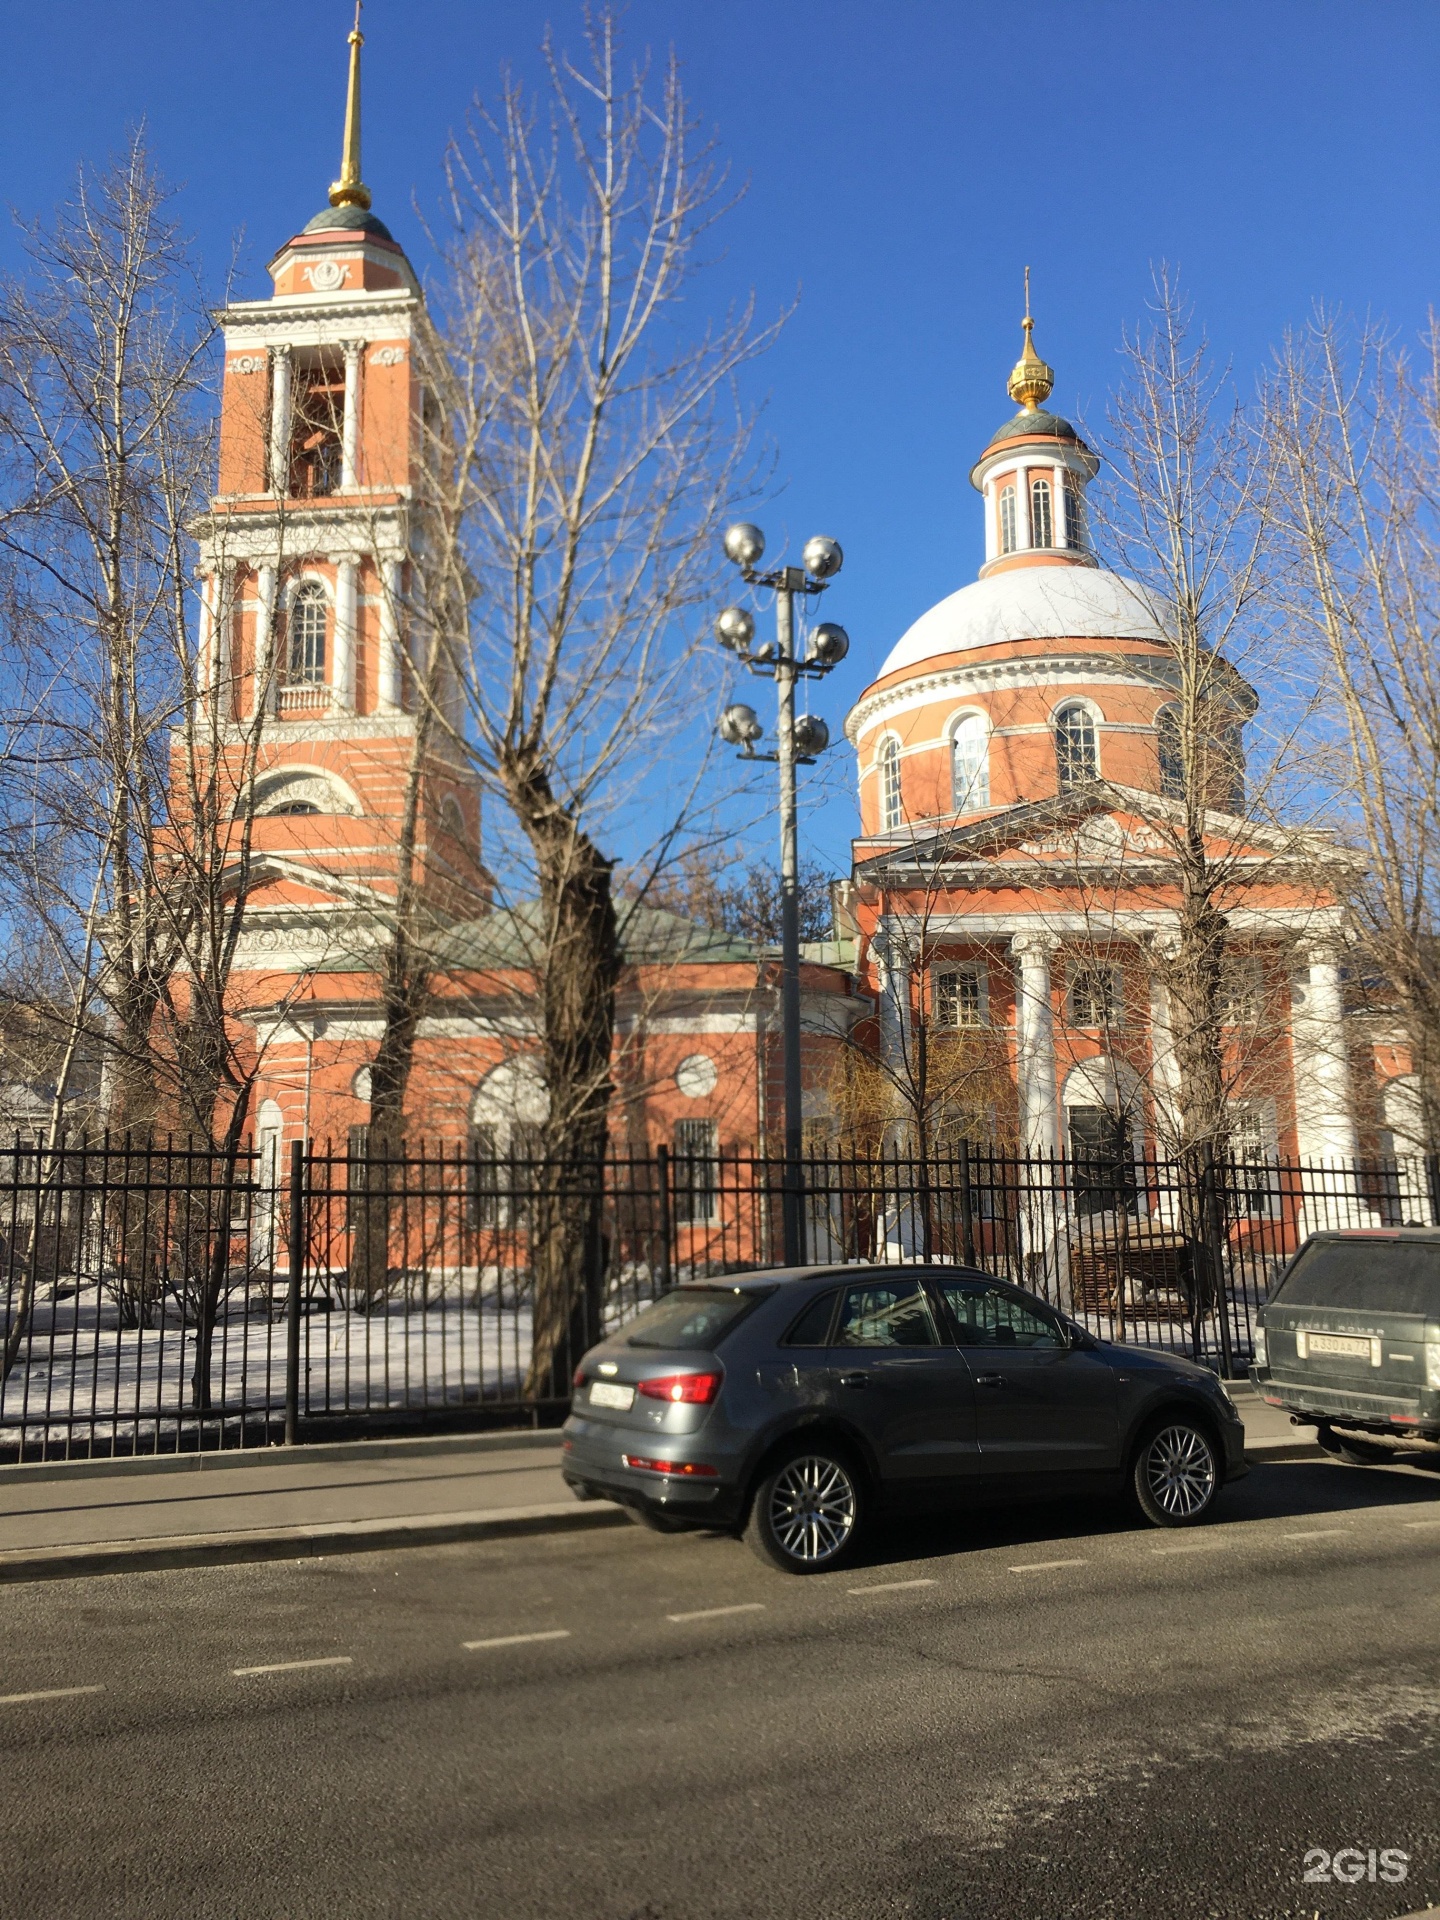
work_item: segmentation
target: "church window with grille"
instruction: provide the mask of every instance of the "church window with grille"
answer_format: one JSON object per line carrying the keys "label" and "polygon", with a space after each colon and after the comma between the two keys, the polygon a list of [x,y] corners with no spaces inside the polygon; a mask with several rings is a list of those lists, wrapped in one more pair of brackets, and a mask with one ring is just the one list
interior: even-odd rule
{"label": "church window with grille", "polygon": [[1085,511],[1084,497],[1079,487],[1067,482],[1065,488],[1065,527],[1067,548],[1082,552],[1086,546]]}
{"label": "church window with grille", "polygon": [[1017,546],[1016,490],[1013,484],[1005,487],[999,492],[999,550],[1002,555],[1014,552]]}
{"label": "church window with grille", "polygon": [[673,1149],[673,1169],[675,1196],[675,1219],[679,1225],[708,1225],[715,1219],[718,1207],[719,1171],[717,1122],[707,1119],[686,1119],[676,1122]]}
{"label": "church window with grille", "polygon": [[990,802],[988,752],[988,730],[984,717],[978,714],[966,715],[956,726],[952,740],[952,794],[954,811],[963,813],[988,807]]}
{"label": "church window with grille", "polygon": [[882,829],[889,830],[899,827],[902,822],[902,804],[899,742],[891,735],[881,743],[877,757],[880,791],[880,817]]}
{"label": "church window with grille", "polygon": [[935,970],[933,977],[933,1001],[935,1026],[947,1030],[982,1027],[985,1023],[985,983],[982,966],[972,963]]}
{"label": "church window with grille", "polygon": [[324,588],[312,581],[301,587],[292,603],[289,622],[288,679],[290,683],[322,684],[326,677],[326,636],[328,607]]}
{"label": "church window with grille", "polygon": [[1077,964],[1071,969],[1068,986],[1069,1026],[1078,1029],[1094,1029],[1111,1028],[1119,1024],[1120,998],[1116,968],[1107,965]]}
{"label": "church window with grille", "polygon": [[1160,792],[1167,797],[1183,798],[1186,790],[1185,767],[1180,717],[1177,709],[1172,706],[1162,708],[1157,716],[1156,726],[1159,768]]}
{"label": "church window with grille", "polygon": [[1094,721],[1088,709],[1075,702],[1062,708],[1055,716],[1054,729],[1059,784],[1062,791],[1098,777],[1098,749]]}
{"label": "church window with grille", "polygon": [[1049,548],[1053,546],[1053,518],[1051,486],[1047,479],[1038,477],[1032,480],[1030,489],[1032,545],[1038,548]]}

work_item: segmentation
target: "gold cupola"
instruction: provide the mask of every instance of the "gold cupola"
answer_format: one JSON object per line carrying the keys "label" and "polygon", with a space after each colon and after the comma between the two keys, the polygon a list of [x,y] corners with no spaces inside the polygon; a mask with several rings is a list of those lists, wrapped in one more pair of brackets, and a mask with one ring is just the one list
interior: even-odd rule
{"label": "gold cupola", "polygon": [[329,200],[332,207],[352,206],[367,212],[371,206],[371,193],[361,180],[361,51],[364,41],[360,28],[361,0],[356,0],[354,25],[348,39],[350,50],[348,85],[340,177],[329,189]]}
{"label": "gold cupola", "polygon": [[1033,346],[1033,320],[1030,313],[1029,266],[1025,270],[1025,314],[1023,319],[1024,341],[1021,355],[1008,377],[1007,392],[1027,412],[1036,412],[1053,390],[1055,379],[1053,369],[1040,359]]}

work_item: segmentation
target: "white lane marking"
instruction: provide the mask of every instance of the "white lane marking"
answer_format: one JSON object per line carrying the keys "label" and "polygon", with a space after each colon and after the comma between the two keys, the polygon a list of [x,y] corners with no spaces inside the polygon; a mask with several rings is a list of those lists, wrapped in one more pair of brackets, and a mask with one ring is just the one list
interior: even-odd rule
{"label": "white lane marking", "polygon": [[1151,1549],[1152,1553],[1158,1555],[1173,1555],[1226,1549],[1230,1543],[1222,1541],[1205,1541],[1165,1547],[1156,1547]]}
{"label": "white lane marking", "polygon": [[486,1650],[539,1642],[553,1641],[571,1637],[569,1630],[557,1629],[488,1638],[463,1642],[462,1647],[466,1650]]}
{"label": "white lane marking", "polygon": [[692,1621],[709,1619],[755,1611],[765,1610],[764,1603],[742,1603],[723,1607],[669,1614],[665,1617],[672,1623],[684,1623]]}
{"label": "white lane marking", "polygon": [[933,1586],[937,1582],[932,1578],[918,1578],[910,1580],[884,1583],[846,1590],[848,1594],[855,1596],[918,1589]]}
{"label": "white lane marking", "polygon": [[29,1703],[97,1694],[106,1690],[102,1684],[32,1691],[0,1696],[0,1705]]}
{"label": "white lane marking", "polygon": [[261,1665],[231,1670],[233,1677],[245,1677],[300,1670],[347,1666],[354,1663],[351,1656],[335,1656]]}
{"label": "white lane marking", "polygon": [[1089,1563],[1083,1558],[1069,1558],[1036,1563],[1028,1563],[1009,1567],[1008,1571],[1016,1574],[1081,1566]]}
{"label": "white lane marking", "polygon": [[1343,1537],[1348,1534],[1350,1528],[1334,1528],[1330,1529],[1312,1530],[1286,1533],[1283,1537],[1288,1540],[1308,1540],[1335,1537]]}
{"label": "white lane marking", "polygon": [[1401,1524],[1408,1530],[1426,1529],[1440,1527],[1440,1519],[1427,1519],[1416,1521],[1405,1522]]}

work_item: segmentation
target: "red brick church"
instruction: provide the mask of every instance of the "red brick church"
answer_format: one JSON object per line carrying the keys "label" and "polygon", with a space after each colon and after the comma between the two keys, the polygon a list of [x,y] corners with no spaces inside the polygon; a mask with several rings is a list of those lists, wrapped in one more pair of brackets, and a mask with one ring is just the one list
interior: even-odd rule
{"label": "red brick church", "polygon": [[[887,1046],[915,1014],[990,1034],[1010,1088],[991,1116],[997,1136],[1048,1155],[1092,1141],[1097,1113],[1123,1117],[1139,1152],[1161,1140],[1172,1073],[1165,1004],[1140,962],[1146,943],[1165,940],[1176,904],[1146,865],[1171,806],[1166,726],[1173,685],[1162,609],[1100,562],[1089,541],[1085,498],[1100,463],[1072,426],[1046,407],[1051,377],[1034,354],[1026,321],[1025,354],[1010,383],[1018,408],[982,448],[972,474],[987,553],[979,577],[940,602],[898,638],[847,719],[862,794],[852,877],[837,889],[836,938],[806,951],[807,1119],[835,1122],[836,1061],[849,1045]],[[265,699],[254,866],[231,992],[256,1079],[255,1130],[272,1154],[299,1136],[342,1144],[368,1120],[367,1070],[381,1026],[373,958],[394,893],[398,812],[415,734],[415,680],[406,627],[420,505],[420,433],[439,384],[440,352],[414,270],[359,179],[356,150],[325,207],[275,253],[270,297],[233,303],[222,317],[225,352],[220,468],[201,549],[203,686],[237,743]],[[1237,1089],[1233,1127],[1244,1152],[1330,1158],[1413,1144],[1418,1108],[1402,1054],[1347,1011],[1340,909],[1321,885],[1298,879],[1262,832],[1217,791],[1207,829],[1245,877],[1226,907],[1237,945],[1236,1027],[1263,1020],[1270,1036],[1262,1071]],[[619,1025],[617,1139],[700,1152],[762,1148],[778,1140],[778,955],[655,911],[631,921]],[[439,745],[423,767],[420,850],[427,905],[446,932],[434,1003],[422,1026],[409,1103],[415,1133],[455,1141],[478,1129],[502,1152],[544,1116],[516,918],[492,907],[475,776]],[[1257,693],[1233,676],[1237,776]],[[923,900],[928,935],[918,973],[905,931]],[[1096,879],[1109,875],[1109,918],[1097,948]]]}

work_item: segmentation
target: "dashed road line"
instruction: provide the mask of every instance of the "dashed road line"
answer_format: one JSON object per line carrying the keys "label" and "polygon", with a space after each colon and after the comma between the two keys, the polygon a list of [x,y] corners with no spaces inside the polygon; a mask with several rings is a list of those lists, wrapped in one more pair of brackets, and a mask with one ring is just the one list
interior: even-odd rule
{"label": "dashed road line", "polygon": [[743,1603],[722,1607],[668,1614],[666,1618],[669,1622],[677,1624],[751,1612],[765,1610],[764,1603]]}
{"label": "dashed road line", "polygon": [[1053,1570],[1086,1565],[1088,1561],[1083,1558],[1068,1558],[1036,1563],[1027,1563],[1009,1567],[1008,1571],[1015,1574],[1020,1574],[1038,1571]]}
{"label": "dashed road line", "polygon": [[29,1691],[0,1696],[0,1706],[48,1701],[102,1693],[107,1689],[102,1685],[88,1685],[83,1686]]}
{"label": "dashed road line", "polygon": [[1285,1533],[1282,1537],[1287,1540],[1299,1541],[1339,1537],[1346,1537],[1350,1531],[1349,1527],[1291,1532]]}
{"label": "dashed road line", "polygon": [[1219,1540],[1188,1543],[1165,1547],[1155,1547],[1151,1549],[1152,1554],[1164,1556],[1219,1550],[1227,1550],[1229,1542]]}
{"label": "dashed road line", "polygon": [[912,1590],[930,1587],[938,1583],[932,1578],[919,1578],[908,1580],[883,1583],[862,1587],[848,1589],[847,1594],[854,1596]]}
{"label": "dashed road line", "polygon": [[344,1667],[354,1663],[351,1656],[333,1656],[286,1662],[271,1663],[230,1670],[234,1677],[246,1677],[321,1668]]}
{"label": "dashed road line", "polygon": [[470,1651],[496,1649],[520,1645],[560,1640],[571,1637],[570,1630],[554,1629],[479,1639],[461,1643],[463,1648]]}
{"label": "dashed road line", "polygon": [[1403,1522],[1402,1526],[1408,1530],[1414,1530],[1440,1528],[1440,1519],[1426,1519],[1422,1520]]}

